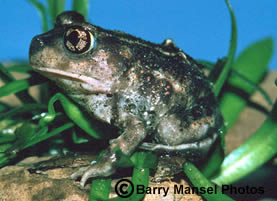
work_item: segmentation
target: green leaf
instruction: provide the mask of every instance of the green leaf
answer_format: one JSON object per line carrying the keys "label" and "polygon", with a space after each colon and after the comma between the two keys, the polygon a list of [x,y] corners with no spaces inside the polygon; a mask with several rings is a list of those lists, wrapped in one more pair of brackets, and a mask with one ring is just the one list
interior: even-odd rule
{"label": "green leaf", "polygon": [[[135,188],[139,185],[144,185],[142,186],[147,187],[149,183],[149,177],[150,173],[149,168],[136,168],[136,166],[133,170],[132,180],[131,180],[135,187]],[[130,199],[132,201],[140,201],[144,196],[144,194],[139,194],[133,193],[131,197],[127,198]],[[129,189],[131,188],[129,185],[128,190],[129,193],[130,191]],[[124,198],[120,200],[127,200]],[[142,162],[145,163],[145,161]]]}
{"label": "green leaf", "polygon": [[116,153],[116,158],[118,158],[118,161],[116,162],[116,166],[121,167],[129,167],[134,166],[134,163],[131,161],[130,156],[129,156],[125,154],[120,150],[119,146],[116,146],[114,149],[115,155]]}
{"label": "green leaf", "polygon": [[109,198],[109,196],[111,185],[111,179],[94,179],[92,183],[90,194],[90,198],[89,201],[98,200],[105,200]]}
{"label": "green leaf", "polygon": [[224,159],[224,150],[220,143],[218,143],[214,152],[207,160],[204,165],[200,167],[202,169],[200,169],[202,173],[205,177],[209,178],[215,174],[220,167]]}
{"label": "green leaf", "polygon": [[16,130],[15,134],[17,139],[14,145],[20,149],[27,143],[28,143],[29,139],[34,135],[36,127],[32,123],[28,122],[24,122],[21,127]]}
{"label": "green leaf", "polygon": [[[234,64],[234,69],[239,73],[244,76],[249,80],[255,83],[259,82],[266,71],[273,54],[273,46],[274,42],[273,42],[272,38],[266,38],[256,42],[248,47],[241,53],[237,59]],[[249,88],[247,84],[237,77],[233,76],[229,78],[229,80],[230,84],[243,90],[249,93],[253,92],[253,89]]]}
{"label": "green leaf", "polygon": [[78,136],[75,129],[73,127],[72,132],[72,139],[74,144],[80,144],[89,142],[90,141],[86,138]]}
{"label": "green leaf", "polygon": [[[237,72],[243,76],[248,80],[254,84],[258,84],[263,77],[267,69],[270,60],[273,54],[273,41],[271,38],[267,38],[256,42],[248,47],[240,54],[238,58],[235,62],[233,67]],[[233,93],[227,91],[224,94],[220,102],[220,107],[223,114],[224,119],[227,125],[226,124],[227,129],[231,127],[234,123],[242,110],[247,104],[247,100]],[[238,76],[231,75],[228,81],[232,86],[240,89],[244,91],[248,97],[256,90]]]}
{"label": "green leaf", "polygon": [[29,143],[31,137],[32,138],[35,134],[36,126],[33,124],[29,122],[25,121],[21,126],[22,127],[17,128],[15,132],[16,139],[12,145],[7,151],[6,149],[6,153],[9,157],[9,155],[16,155],[16,153],[23,149],[24,146],[28,143]]}
{"label": "green leaf", "polygon": [[[259,83],[255,83],[248,79],[242,74],[235,69],[232,69],[231,74],[231,76],[236,76],[241,79],[241,81],[245,82],[246,85],[248,85],[248,87],[252,87],[253,89],[258,91],[263,97],[266,102],[271,106],[273,105],[272,101],[270,97],[266,91],[261,88],[258,84]],[[215,63],[204,60],[197,60],[197,62],[203,65],[208,69],[214,71],[216,71],[216,67],[221,68],[220,66],[223,61],[224,60],[220,59]],[[213,72],[212,72],[208,75],[212,76],[207,78],[212,82],[217,79],[214,77],[219,77],[215,75],[217,74]]]}
{"label": "green leaf", "polygon": [[[0,63],[0,77],[3,81],[5,83],[9,83],[15,81],[15,78],[10,74],[9,69],[4,66]],[[14,92],[17,98],[23,103],[34,103],[36,102],[29,94],[27,90],[21,91],[21,90],[17,92]],[[8,87],[7,89],[9,89]],[[1,94],[0,96],[1,98]]]}
{"label": "green leaf", "polygon": [[7,118],[5,119],[0,121],[0,137],[9,136],[15,136],[15,133],[16,129],[22,125],[22,120],[15,120]]}
{"label": "green leaf", "polygon": [[156,168],[158,161],[157,156],[151,152],[135,152],[131,157],[125,154],[121,151],[119,147],[115,147],[114,150],[114,151],[116,154],[116,158],[119,158],[119,161],[117,161],[116,165],[120,167],[127,167],[134,166],[138,168]]}
{"label": "green leaf", "polygon": [[[2,136],[0,134],[0,144],[4,144],[11,143],[15,141],[15,136],[10,135]],[[0,151],[1,153],[1,149]]]}
{"label": "green leaf", "polygon": [[10,118],[16,115],[20,116],[22,114],[26,112],[33,111],[46,110],[47,108],[47,106],[42,104],[26,104],[23,106],[14,108],[4,113],[0,114],[0,120],[4,119],[5,118]]}
{"label": "green leaf", "polygon": [[132,155],[131,160],[135,166],[135,167],[140,168],[156,168],[158,161],[158,159],[156,155],[150,152],[137,152]]}
{"label": "green leaf", "polygon": [[73,0],[73,5],[72,10],[73,10],[81,14],[86,18],[87,18],[89,5],[89,0]]}
{"label": "green leaf", "polygon": [[223,59],[218,59],[216,63],[214,64],[212,68],[210,67],[212,66],[209,66],[211,70],[210,71],[209,75],[208,76],[208,80],[213,83],[214,83],[218,80],[219,76],[222,71],[222,68],[223,70],[227,60],[227,58],[221,58]]}
{"label": "green leaf", "polygon": [[45,6],[41,3],[36,0],[27,0],[36,8],[40,15],[42,20],[42,31],[44,32],[48,31],[47,13],[46,10]]}
{"label": "green leaf", "polygon": [[[55,112],[54,104],[58,99],[61,104],[67,116],[77,125],[91,136],[97,139],[101,138],[101,135],[93,128],[89,118],[85,115],[83,111],[81,111],[77,105],[76,105],[62,94],[60,93],[56,93],[50,100],[48,106],[49,115],[53,115],[53,118],[54,120]],[[52,118],[51,116],[50,119]]]}
{"label": "green leaf", "polygon": [[11,72],[27,73],[29,73],[33,71],[31,66],[27,64],[14,64],[16,65],[12,65],[7,68],[8,71]]}
{"label": "green leaf", "polygon": [[7,68],[0,63],[0,76],[1,80],[5,83],[7,83],[15,80],[14,78],[10,73]]}
{"label": "green leaf", "polygon": [[[271,106],[273,105],[273,104],[270,97],[267,92],[258,85],[258,82],[256,82],[256,83],[252,81],[247,78],[242,74],[241,73],[236,71],[232,71],[232,75],[233,74],[239,78],[240,78],[242,82],[243,80],[246,86],[247,84],[248,90],[251,90],[250,92],[254,91],[255,90],[261,94],[266,102]],[[252,90],[251,89],[252,87]]]}
{"label": "green leaf", "polygon": [[27,148],[33,145],[50,138],[61,133],[62,132],[73,127],[75,125],[71,122],[68,123],[64,124],[64,125],[52,130],[53,131],[48,132],[48,128],[47,126],[43,127],[37,132],[32,136],[30,137],[27,143],[26,142],[22,148],[22,150]]}
{"label": "green leaf", "polygon": [[[144,185],[142,186],[147,187],[149,183],[149,178],[150,172],[149,168],[139,168],[139,166],[143,166],[145,164],[151,164],[146,160],[150,160],[154,159],[155,161],[153,154],[146,152],[136,152],[132,157],[135,162],[136,167],[133,169],[133,173],[131,182],[133,183],[133,187],[136,188],[138,184],[139,185]],[[110,189],[110,185],[109,180],[95,180],[97,181],[95,184],[93,180],[93,183],[92,190],[90,194],[90,201],[102,200],[111,201],[124,201],[127,199],[125,198],[118,197],[116,198],[110,199],[106,199],[104,198],[108,196],[108,192]],[[135,192],[127,198],[128,200],[135,201],[140,201],[144,196],[144,194],[136,194]],[[132,189],[132,186],[129,186],[127,190],[130,193]],[[120,151],[120,150],[115,150],[121,154],[125,155]],[[100,190],[105,187],[105,190]]]}
{"label": "green leaf", "polygon": [[204,193],[203,196],[208,201],[235,201],[229,197],[221,192],[219,189],[216,189],[216,186],[211,183],[193,164],[188,162],[186,162],[184,166],[184,171],[186,175],[187,175],[193,185],[194,186],[198,188],[198,189],[203,188],[207,190],[208,189],[214,189],[211,191],[215,193]]}
{"label": "green leaf", "polygon": [[14,155],[12,156],[7,156],[7,154],[3,153],[1,153],[2,152],[8,149],[11,145],[12,144],[3,144],[5,145],[0,145],[0,162],[0,168],[6,165],[10,160],[10,159],[15,157]]}
{"label": "green leaf", "polygon": [[55,23],[56,17],[62,12],[64,11],[65,3],[65,1],[63,0],[47,0],[48,4],[48,12],[51,19],[52,27]]}
{"label": "green leaf", "polygon": [[223,70],[220,75],[215,84],[214,88],[214,92],[216,96],[218,96],[221,90],[221,89],[228,77],[228,75],[230,71],[234,61],[237,45],[237,26],[235,16],[231,6],[228,0],[225,0],[226,3],[228,7],[231,17],[232,28],[232,32],[231,36],[230,45],[228,53],[227,61],[225,65],[224,66]]}
{"label": "green leaf", "polygon": [[34,85],[39,84],[39,80],[35,80],[35,79],[31,77],[31,78],[19,80],[17,80],[10,82],[7,84],[1,87],[0,88],[0,97],[3,97],[11,94],[14,93],[21,92],[19,91],[25,90]]}
{"label": "green leaf", "polygon": [[265,121],[261,127],[241,146],[229,154],[225,159],[220,169],[220,173],[215,177],[214,177],[213,181],[219,185],[224,184],[229,184],[234,182],[240,179],[253,171],[262,165],[273,157],[277,154],[277,101],[276,101],[271,114]]}

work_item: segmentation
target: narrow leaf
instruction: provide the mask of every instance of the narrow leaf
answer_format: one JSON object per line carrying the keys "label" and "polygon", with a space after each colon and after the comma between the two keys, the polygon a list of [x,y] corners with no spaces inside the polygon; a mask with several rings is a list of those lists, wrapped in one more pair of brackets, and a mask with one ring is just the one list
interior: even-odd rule
{"label": "narrow leaf", "polygon": [[[266,71],[269,62],[272,56],[273,52],[273,40],[270,38],[266,38],[255,43],[246,48],[239,56],[237,60],[235,61],[233,69],[238,72],[242,76],[243,76],[253,84],[258,84],[263,77]],[[238,117],[243,108],[246,106],[247,100],[233,93],[227,91],[223,96],[220,102],[220,107],[224,117],[227,127],[227,129],[231,127],[234,123]],[[248,97],[256,90],[238,76],[231,75],[228,82],[232,86],[238,88],[244,92]]]}
{"label": "narrow leaf", "polygon": [[39,81],[34,79],[32,77],[27,79],[17,80],[13,81],[1,87],[0,88],[0,97],[3,97],[9,95],[13,93],[16,93],[29,88],[31,86],[37,84],[39,84]]}
{"label": "narrow leaf", "polygon": [[276,101],[271,114],[265,121],[261,127],[241,146],[229,154],[225,159],[220,169],[220,173],[215,177],[214,177],[213,181],[219,185],[224,184],[230,184],[240,179],[248,174],[252,172],[259,167],[269,160],[277,154],[277,108],[277,101]]}
{"label": "narrow leaf", "polygon": [[207,192],[201,195],[206,198],[207,201],[235,201],[232,199],[224,194],[201,173],[192,163],[186,162],[184,166],[184,170],[185,174],[189,177],[190,180],[193,185],[194,186],[200,189],[201,188],[203,188],[207,190],[209,189],[211,190],[209,191],[214,193],[209,193]]}
{"label": "narrow leaf", "polygon": [[49,128],[45,127],[41,128],[40,131],[39,131],[34,135],[33,136],[28,142],[29,143],[26,143],[22,149],[25,149],[31,146],[47,139],[56,135],[57,135],[66,130],[73,127],[75,125],[71,122],[65,124],[64,125],[52,130],[53,131],[47,132]]}
{"label": "narrow leaf", "polygon": [[46,10],[45,6],[41,3],[36,0],[27,0],[36,8],[40,15],[42,20],[42,31],[44,32],[48,31],[47,13]]}
{"label": "narrow leaf", "polygon": [[93,137],[97,139],[101,138],[101,135],[97,132],[95,130],[92,126],[91,123],[84,113],[84,112],[80,110],[78,106],[77,106],[73,103],[61,93],[56,93],[50,100],[48,105],[48,109],[50,116],[51,114],[55,115],[55,111],[54,104],[58,99],[61,104],[67,116],[82,129],[86,132]]}
{"label": "narrow leaf", "polygon": [[72,10],[76,11],[83,15],[86,19],[87,18],[89,6],[89,0],[73,0],[73,6]]}
{"label": "narrow leaf", "polygon": [[230,45],[228,54],[227,61],[220,75],[215,84],[214,88],[214,92],[216,96],[218,96],[220,92],[222,87],[227,79],[229,73],[233,64],[233,63],[235,56],[237,45],[237,26],[235,16],[231,6],[228,0],[225,0],[226,3],[228,7],[231,17],[232,29]]}
{"label": "narrow leaf", "polygon": [[4,83],[8,83],[8,82],[16,80],[14,78],[10,73],[7,68],[0,63],[0,78]]}
{"label": "narrow leaf", "polygon": [[92,183],[90,194],[90,198],[89,201],[97,200],[102,199],[100,200],[105,200],[109,198],[110,188],[112,179],[94,179]]}
{"label": "narrow leaf", "polygon": [[5,118],[10,118],[16,115],[21,116],[19,115],[26,112],[30,112],[38,110],[38,111],[41,110],[46,110],[47,108],[47,106],[43,104],[26,104],[23,106],[14,108],[4,113],[0,113],[0,120],[4,119]]}
{"label": "narrow leaf", "polygon": [[51,19],[51,21],[52,27],[55,23],[56,17],[62,12],[63,12],[65,5],[65,1],[63,0],[47,0],[48,4],[48,12]]}
{"label": "narrow leaf", "polygon": [[26,64],[14,64],[16,65],[12,65],[7,68],[8,71],[11,72],[27,73],[31,72],[32,71],[32,67],[30,65]]}

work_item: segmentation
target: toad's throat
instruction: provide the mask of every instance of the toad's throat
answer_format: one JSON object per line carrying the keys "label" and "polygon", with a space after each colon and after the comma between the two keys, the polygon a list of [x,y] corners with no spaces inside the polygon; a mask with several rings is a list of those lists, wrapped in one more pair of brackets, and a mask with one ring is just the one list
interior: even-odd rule
{"label": "toad's throat", "polygon": [[46,67],[39,67],[35,66],[33,69],[38,72],[41,73],[50,79],[55,80],[55,78],[61,78],[66,80],[70,80],[81,83],[82,84],[87,86],[86,88],[90,89],[91,92],[96,93],[110,94],[111,89],[109,84],[105,83],[101,80],[95,79],[97,78],[90,77],[83,75],[70,72],[66,72],[61,70],[48,68]]}

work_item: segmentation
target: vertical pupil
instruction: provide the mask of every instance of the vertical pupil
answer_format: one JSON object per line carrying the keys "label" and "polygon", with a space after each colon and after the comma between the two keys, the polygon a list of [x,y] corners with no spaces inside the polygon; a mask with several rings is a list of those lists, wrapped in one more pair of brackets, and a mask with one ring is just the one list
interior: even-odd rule
{"label": "vertical pupil", "polygon": [[79,33],[77,31],[73,31],[73,33],[72,31],[68,37],[68,39],[73,46],[76,46],[78,43],[80,39],[79,37]]}

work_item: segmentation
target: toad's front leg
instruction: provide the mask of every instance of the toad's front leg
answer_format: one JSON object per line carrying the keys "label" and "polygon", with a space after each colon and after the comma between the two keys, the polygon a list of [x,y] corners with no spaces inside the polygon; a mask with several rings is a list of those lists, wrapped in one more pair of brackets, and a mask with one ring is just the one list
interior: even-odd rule
{"label": "toad's front leg", "polygon": [[127,120],[127,126],[123,134],[117,138],[111,141],[109,148],[105,150],[101,158],[95,163],[87,167],[80,168],[78,171],[71,175],[71,179],[76,179],[81,176],[80,186],[84,187],[86,182],[89,178],[96,177],[103,177],[108,176],[114,173],[116,169],[116,163],[118,159],[113,149],[118,146],[123,153],[127,155],[130,155],[142,141],[146,136],[145,128],[142,122],[134,118],[130,118],[132,119]]}

